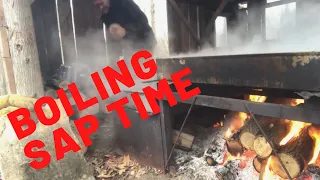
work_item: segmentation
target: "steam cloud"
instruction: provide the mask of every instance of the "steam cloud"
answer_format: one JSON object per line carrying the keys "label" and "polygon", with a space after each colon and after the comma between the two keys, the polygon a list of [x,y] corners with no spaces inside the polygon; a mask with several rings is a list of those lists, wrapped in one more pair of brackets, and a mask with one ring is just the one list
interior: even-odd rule
{"label": "steam cloud", "polygon": [[[206,56],[231,55],[244,54],[254,54],[275,53],[298,52],[320,51],[320,20],[318,17],[320,13],[320,2],[312,2],[306,3],[301,7],[296,6],[296,12],[287,12],[280,17],[272,17],[276,18],[280,18],[280,27],[273,27],[272,32],[275,31],[279,32],[276,40],[265,41],[261,42],[258,37],[254,37],[249,41],[245,41],[243,37],[247,30],[246,25],[248,24],[244,23],[239,24],[231,30],[232,34],[228,34],[228,41],[229,43],[227,47],[212,48],[208,46],[197,52],[192,52],[180,54],[175,54],[170,56],[178,57],[185,56],[183,57]],[[277,19],[269,19],[270,25]],[[251,36],[253,35],[249,34],[247,35]]]}

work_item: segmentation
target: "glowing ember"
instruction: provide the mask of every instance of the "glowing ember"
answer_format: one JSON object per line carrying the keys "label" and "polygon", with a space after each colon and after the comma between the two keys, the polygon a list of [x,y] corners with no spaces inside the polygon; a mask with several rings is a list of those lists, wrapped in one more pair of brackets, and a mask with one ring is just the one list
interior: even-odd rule
{"label": "glowing ember", "polygon": [[253,158],[256,154],[256,152],[254,151],[246,151],[243,153],[243,157],[244,156],[248,158]]}
{"label": "glowing ember", "polygon": [[320,128],[310,127],[309,130],[309,134],[315,141],[315,145],[313,153],[313,156],[311,160],[308,164],[316,164],[316,162],[320,152]]}
{"label": "glowing ember", "polygon": [[270,179],[270,174],[271,176],[272,172],[270,169],[271,159],[273,159],[269,157],[267,163],[265,167],[265,170],[263,171],[262,178],[260,179],[265,180]]}
{"label": "glowing ember", "polygon": [[215,124],[214,123],[213,127],[216,128],[221,126],[219,122]]}
{"label": "glowing ember", "polygon": [[303,128],[308,126],[312,124],[298,121],[292,121],[291,122],[290,121],[291,125],[289,133],[286,135],[287,136],[283,138],[280,143],[281,146],[286,144],[287,143],[293,138],[299,136],[299,134]]}
{"label": "glowing ember", "polygon": [[218,165],[220,165],[224,166],[228,161],[237,160],[244,160],[242,161],[246,160],[246,157],[245,156],[241,156],[240,154],[235,155],[237,156],[233,156],[226,150],[225,149],[225,153],[224,157],[223,162]]}
{"label": "glowing ember", "polygon": [[250,94],[249,99],[250,101],[257,102],[263,102],[268,98],[265,96],[251,95]]}

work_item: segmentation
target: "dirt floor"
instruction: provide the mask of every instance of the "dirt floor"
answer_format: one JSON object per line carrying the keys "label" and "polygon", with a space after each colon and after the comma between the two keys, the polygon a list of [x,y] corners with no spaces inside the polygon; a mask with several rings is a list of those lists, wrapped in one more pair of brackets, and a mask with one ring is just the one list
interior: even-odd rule
{"label": "dirt floor", "polygon": [[[154,169],[150,167],[143,167],[136,163],[131,159],[129,160],[130,162],[129,168],[123,168],[122,163],[124,157],[120,154],[123,154],[114,147],[115,143],[113,140],[113,121],[109,115],[98,115],[100,120],[100,127],[96,133],[92,135],[93,145],[89,147],[86,154],[86,158],[91,165],[94,171],[97,180],[110,179],[117,179],[122,180],[126,179],[153,180],[162,180],[169,179],[178,180],[182,180],[193,179],[187,177],[187,176],[175,173],[175,170],[171,168],[172,173],[165,174]],[[111,162],[111,164],[107,165],[112,158],[120,160],[119,163],[115,163]],[[104,175],[109,174],[110,178],[98,178],[99,173]],[[116,166],[114,172],[110,174],[110,166],[114,165]],[[121,170],[126,171],[122,173]],[[119,171],[121,175],[117,174]]]}

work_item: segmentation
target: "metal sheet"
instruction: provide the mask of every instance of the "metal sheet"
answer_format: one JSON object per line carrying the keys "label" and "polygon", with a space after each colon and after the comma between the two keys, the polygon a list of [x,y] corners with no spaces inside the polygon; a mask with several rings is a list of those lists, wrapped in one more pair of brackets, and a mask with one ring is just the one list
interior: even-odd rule
{"label": "metal sheet", "polygon": [[290,53],[268,54],[241,55],[223,56],[193,57],[181,57],[161,59],[157,59],[158,68],[160,77],[170,79],[170,75],[187,67],[191,69],[192,74],[188,76],[194,83],[199,83],[237,86],[261,88],[271,88],[301,91],[320,91],[320,76],[319,72],[320,66],[320,53],[316,52],[310,52],[308,53]]}
{"label": "metal sheet", "polygon": [[[135,110],[124,108],[127,114],[131,121],[132,125],[130,128],[124,129],[117,114],[113,113],[114,120],[115,134],[115,141],[117,145],[123,152],[128,154],[136,159],[139,163],[143,165],[150,166],[163,170],[165,165],[165,160],[167,156],[167,151],[168,147],[162,143],[168,144],[167,142],[169,135],[163,135],[166,133],[170,133],[163,127],[171,128],[166,122],[171,122],[170,117],[169,119],[167,115],[161,114],[149,116],[151,117],[146,120],[142,121],[140,116]],[[162,118],[168,118],[165,120]]]}
{"label": "metal sheet", "polygon": [[[246,102],[250,110],[254,114],[278,118],[293,120],[312,123],[316,124],[320,124],[320,119],[319,121],[320,113],[320,109],[318,109],[307,107],[301,108],[303,107],[295,107],[277,104],[269,103],[262,103],[254,102],[243,100],[228,98],[219,97],[202,95],[198,95],[196,100],[195,105],[200,105],[214,108],[225,109],[233,111],[244,112],[249,113],[246,108],[244,102]],[[175,97],[178,102],[182,102],[180,98],[178,93],[174,93]],[[182,103],[191,104],[193,101],[194,97]]]}

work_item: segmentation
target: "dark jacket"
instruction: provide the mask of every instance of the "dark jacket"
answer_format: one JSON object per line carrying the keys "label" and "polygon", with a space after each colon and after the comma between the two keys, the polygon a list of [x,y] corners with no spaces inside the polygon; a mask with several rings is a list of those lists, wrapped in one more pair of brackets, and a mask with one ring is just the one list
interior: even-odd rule
{"label": "dark jacket", "polygon": [[120,24],[126,31],[126,35],[125,35],[124,39],[132,42],[135,49],[145,49],[149,50],[154,48],[156,41],[154,33],[151,27],[149,26],[147,17],[141,10],[137,4],[132,0],[110,0],[110,8],[108,13],[103,15],[102,15],[101,19],[108,29],[111,24],[116,23]]}

